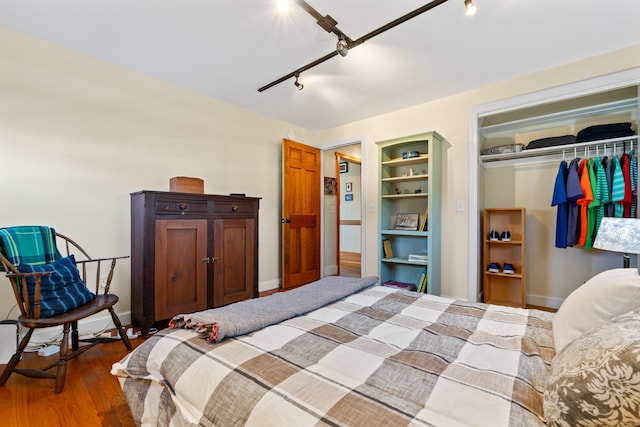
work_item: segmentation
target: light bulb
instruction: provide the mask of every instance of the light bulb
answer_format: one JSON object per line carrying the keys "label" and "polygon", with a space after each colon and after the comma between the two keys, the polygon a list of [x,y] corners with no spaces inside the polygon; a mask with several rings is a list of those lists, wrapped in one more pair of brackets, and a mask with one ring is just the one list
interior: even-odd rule
{"label": "light bulb", "polygon": [[289,0],[278,0],[277,3],[277,8],[281,13],[285,13],[288,11],[289,7]]}
{"label": "light bulb", "polygon": [[475,14],[477,10],[476,6],[474,5],[472,0],[465,0],[466,15],[469,16],[471,16]]}

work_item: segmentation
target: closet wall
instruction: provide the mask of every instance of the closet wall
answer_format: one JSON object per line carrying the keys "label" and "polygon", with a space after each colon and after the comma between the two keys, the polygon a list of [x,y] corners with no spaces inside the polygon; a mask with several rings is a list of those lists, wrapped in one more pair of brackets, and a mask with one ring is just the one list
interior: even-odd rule
{"label": "closet wall", "polygon": [[[555,247],[556,207],[551,206],[554,184],[561,159],[568,162],[576,156],[581,158],[607,155],[611,156],[615,145],[617,155],[622,154],[623,144],[619,138],[598,143],[590,143],[589,147],[569,145],[563,146],[537,153],[533,151],[499,155],[479,155],[478,182],[478,205],[480,214],[483,208],[496,207],[526,207],[526,226],[527,302],[531,304],[557,308],[571,292],[595,274],[606,269],[622,267],[622,254],[610,253],[594,249],[587,250],[577,246],[561,249]],[[477,117],[478,152],[486,148],[506,144],[526,144],[536,139],[577,133],[588,126],[611,123],[630,122],[637,135],[638,127],[638,84],[632,84],[603,90],[593,89],[593,93],[570,96],[563,99],[527,105]],[[637,138],[631,138],[637,154]],[[632,257],[632,267],[637,266],[636,258]],[[632,147],[628,141],[625,146],[627,151]],[[485,266],[479,264],[480,271],[484,271]],[[502,262],[510,260],[495,260]]]}

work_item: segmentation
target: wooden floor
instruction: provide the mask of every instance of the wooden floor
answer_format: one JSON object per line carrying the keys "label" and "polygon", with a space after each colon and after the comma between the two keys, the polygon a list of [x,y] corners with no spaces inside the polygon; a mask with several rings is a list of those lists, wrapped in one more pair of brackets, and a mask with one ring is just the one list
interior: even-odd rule
{"label": "wooden floor", "polygon": [[361,277],[361,269],[360,265],[354,266],[355,265],[345,264],[341,264],[340,267],[340,276],[345,277]]}
{"label": "wooden floor", "polygon": [[[13,373],[4,387],[0,387],[0,425],[7,427],[52,427],[56,426],[73,427],[107,426],[112,427],[135,426],[117,378],[110,374],[112,364],[126,355],[127,351],[121,341],[99,345],[68,362],[65,388],[60,394],[54,394],[54,380],[29,378]],[[42,367],[57,360],[57,355],[42,358],[35,353],[26,353],[18,367]],[[132,340],[133,347],[138,346],[143,340],[139,338]],[[1,370],[6,365],[0,365]]]}

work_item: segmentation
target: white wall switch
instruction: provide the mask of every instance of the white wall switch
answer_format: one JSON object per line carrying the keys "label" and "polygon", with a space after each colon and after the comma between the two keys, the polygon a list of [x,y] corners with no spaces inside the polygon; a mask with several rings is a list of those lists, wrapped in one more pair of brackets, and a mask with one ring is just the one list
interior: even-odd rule
{"label": "white wall switch", "polygon": [[464,210],[464,201],[462,200],[457,200],[456,203],[456,211],[459,212],[463,212]]}

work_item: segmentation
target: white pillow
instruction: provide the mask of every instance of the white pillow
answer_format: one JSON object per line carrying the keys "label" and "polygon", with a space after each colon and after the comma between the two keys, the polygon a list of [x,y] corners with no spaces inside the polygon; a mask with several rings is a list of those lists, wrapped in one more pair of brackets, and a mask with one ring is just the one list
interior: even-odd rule
{"label": "white pillow", "polygon": [[553,319],[553,333],[556,352],[560,352],[565,346],[581,335],[594,327],[625,313],[640,307],[640,277],[636,268],[619,268],[605,271],[596,275],[571,293],[563,303]]}

